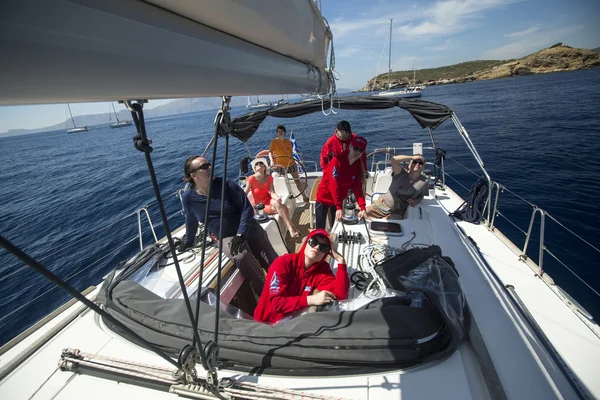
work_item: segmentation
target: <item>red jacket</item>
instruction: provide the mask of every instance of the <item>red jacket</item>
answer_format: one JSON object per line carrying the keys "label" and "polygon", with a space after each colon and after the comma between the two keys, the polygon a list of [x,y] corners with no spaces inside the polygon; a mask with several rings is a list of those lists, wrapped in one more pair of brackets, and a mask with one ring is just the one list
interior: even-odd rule
{"label": "red jacket", "polygon": [[350,189],[352,189],[361,210],[365,210],[366,205],[362,187],[362,169],[359,160],[350,165],[347,156],[340,157],[334,157],[328,164],[323,173],[323,177],[318,187],[316,201],[326,206],[335,206],[337,210],[342,210],[342,204]]}
{"label": "red jacket", "polygon": [[[299,252],[294,254],[285,254],[277,258],[269,268],[263,291],[254,313],[254,318],[258,321],[269,323],[275,323],[285,316],[297,310],[308,307],[307,296],[312,294],[314,289],[327,290],[333,293],[339,301],[347,298],[349,283],[348,273],[345,264],[338,264],[337,274],[334,275],[325,256],[323,260],[314,264],[309,268],[305,270],[305,261],[304,250],[307,245],[305,241]],[[308,235],[309,238],[323,230],[315,230]]]}
{"label": "red jacket", "polygon": [[[334,133],[326,142],[322,149],[320,157],[320,165],[323,171],[325,171],[327,164],[336,156],[340,156],[344,154],[348,155],[349,151],[350,144],[356,135],[353,132],[350,137],[345,141],[340,140]],[[366,172],[367,170],[367,162],[366,153],[363,153],[361,159]]]}

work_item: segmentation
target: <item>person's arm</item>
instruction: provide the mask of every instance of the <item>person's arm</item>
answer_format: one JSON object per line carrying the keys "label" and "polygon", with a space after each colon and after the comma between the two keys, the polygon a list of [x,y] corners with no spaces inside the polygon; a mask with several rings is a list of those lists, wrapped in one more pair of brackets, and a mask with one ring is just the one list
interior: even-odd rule
{"label": "person's arm", "polygon": [[283,314],[288,314],[302,308],[308,307],[308,302],[307,298],[310,293],[304,291],[299,295],[296,293],[290,293],[288,287],[289,283],[294,279],[293,272],[293,267],[285,264],[293,262],[294,257],[278,257],[269,268],[266,281],[269,282],[269,289],[271,309]]}
{"label": "person's arm", "polygon": [[342,210],[343,201],[347,194],[348,193],[343,193],[340,183],[340,173],[341,175],[339,159],[335,156],[330,162],[331,165],[328,166],[327,173],[331,174],[330,184],[332,196],[336,209],[337,210]]}
{"label": "person's arm", "polygon": [[270,144],[268,158],[269,156],[270,163],[269,167],[270,166],[274,165],[275,163],[273,156],[274,147],[274,140],[272,140]]}
{"label": "person's arm", "polygon": [[247,197],[251,190],[251,178],[250,176],[247,180],[246,178],[246,185],[244,189],[246,195]]}
{"label": "person's arm", "polygon": [[420,180],[415,183],[415,185],[419,185],[419,187],[416,192],[413,198],[409,199],[409,205],[413,207],[421,202],[429,190],[427,181],[424,182]]}
{"label": "person's arm", "polygon": [[191,206],[189,201],[189,197],[190,193],[188,192],[186,196],[185,193],[183,197],[184,201],[184,212],[185,216],[186,236],[185,245],[190,246],[193,244],[197,231],[199,223],[198,219],[194,215],[191,210]]}
{"label": "person's arm", "polygon": [[[361,211],[364,211],[366,208],[366,204],[364,196],[363,189],[362,180],[358,177],[360,176],[356,176],[352,185],[352,189],[355,196],[358,204]],[[361,171],[362,173],[362,168]]]}
{"label": "person's arm", "polygon": [[227,180],[228,190],[230,197],[233,202],[241,212],[240,223],[238,228],[237,233],[245,237],[250,228],[253,220],[254,214],[254,210],[248,198],[240,186],[236,184],[231,180]]}
{"label": "person's arm", "polygon": [[327,290],[332,292],[337,300],[343,300],[347,299],[350,284],[347,269],[346,262],[342,255],[333,249],[332,250],[332,257],[334,257],[338,263],[336,275],[333,274],[328,264],[323,269],[323,274],[322,278],[317,285],[316,289],[323,290]]}
{"label": "person's arm", "polygon": [[412,161],[415,157],[416,156],[404,155],[398,155],[392,157],[392,168],[394,175],[399,174],[401,169],[406,170],[402,165],[403,162],[408,162]]}
{"label": "person's arm", "polygon": [[323,147],[321,151],[320,160],[320,165],[322,170],[325,171],[327,165],[329,161],[330,145],[330,139],[328,139]]}

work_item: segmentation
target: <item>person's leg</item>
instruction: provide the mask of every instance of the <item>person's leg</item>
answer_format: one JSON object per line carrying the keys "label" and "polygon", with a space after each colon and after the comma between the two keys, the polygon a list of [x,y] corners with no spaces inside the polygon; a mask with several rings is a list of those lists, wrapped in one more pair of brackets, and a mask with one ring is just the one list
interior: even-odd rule
{"label": "person's leg", "polygon": [[257,221],[253,221],[251,227],[251,228],[247,234],[247,243],[254,257],[253,257],[266,272],[275,259],[279,256],[271,244],[267,234]]}
{"label": "person's leg", "polygon": [[329,211],[329,207],[322,204],[317,201],[315,204],[315,210],[316,228],[319,229],[325,229],[327,220],[327,216]]}
{"label": "person's leg", "polygon": [[304,203],[308,203],[309,202],[309,198],[303,190],[305,190],[304,186],[303,186],[298,174],[297,167],[295,170],[291,171],[291,174],[294,179],[294,181],[298,190],[302,195]]}
{"label": "person's leg", "polygon": [[271,200],[271,208],[275,210],[281,217],[286,225],[289,231],[291,236],[294,237],[298,235],[298,231],[292,222],[287,206],[272,199]]}
{"label": "person's leg", "polygon": [[334,227],[333,226],[335,222],[335,218],[336,210],[335,206],[331,206],[329,207],[328,208],[328,216],[329,214],[330,227]]}
{"label": "person's leg", "polygon": [[247,280],[255,293],[260,296],[262,292],[264,284],[264,274],[256,260],[247,242],[245,243],[240,251],[236,256],[232,256],[229,247],[232,237],[223,238],[223,246],[222,251],[227,257],[234,260],[238,269]]}

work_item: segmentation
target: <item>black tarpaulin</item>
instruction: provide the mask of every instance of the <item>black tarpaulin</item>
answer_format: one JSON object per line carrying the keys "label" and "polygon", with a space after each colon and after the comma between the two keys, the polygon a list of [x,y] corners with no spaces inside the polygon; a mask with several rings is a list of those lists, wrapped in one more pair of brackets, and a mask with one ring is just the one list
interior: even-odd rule
{"label": "black tarpaulin", "polygon": [[[228,362],[233,369],[260,368],[278,375],[299,374],[343,374],[356,369],[369,368],[385,370],[412,366],[448,355],[459,345],[461,338],[451,332],[443,317],[434,307],[408,307],[401,296],[377,300],[356,311],[310,313],[274,326],[247,319],[239,319],[227,313],[220,313],[219,337],[219,356],[221,361]],[[143,338],[159,347],[168,354],[176,357],[184,346],[192,341],[193,334],[183,299],[163,299],[136,283],[129,281],[123,281],[116,284],[110,293],[107,287],[112,287],[109,277],[97,299],[109,313]],[[198,331],[203,343],[213,339],[215,308],[201,301]],[[109,328],[126,337],[129,335],[105,319]]]}
{"label": "black tarpaulin", "polygon": [[[414,117],[421,127],[435,129],[452,115],[452,110],[443,105],[427,101],[371,96],[367,97],[347,97],[333,100],[333,107],[338,109],[357,110],[378,110],[398,107],[406,110]],[[291,104],[281,106],[262,111],[254,112],[234,118],[231,122],[233,128],[232,135],[243,142],[247,142],[253,135],[267,116],[282,118],[292,118],[329,109],[332,100],[324,99]]]}

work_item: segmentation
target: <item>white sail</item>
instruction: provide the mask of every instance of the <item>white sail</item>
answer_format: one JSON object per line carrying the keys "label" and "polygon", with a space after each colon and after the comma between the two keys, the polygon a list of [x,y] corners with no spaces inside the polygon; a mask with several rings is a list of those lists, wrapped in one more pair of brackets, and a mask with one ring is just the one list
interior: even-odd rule
{"label": "white sail", "polygon": [[331,34],[322,17],[312,1],[281,2],[276,0],[179,2],[174,1],[58,0],[39,1],[26,0],[0,5],[0,37],[4,67],[0,79],[0,105],[96,101],[142,98],[180,98],[231,95],[327,92],[329,84],[325,68]]}

